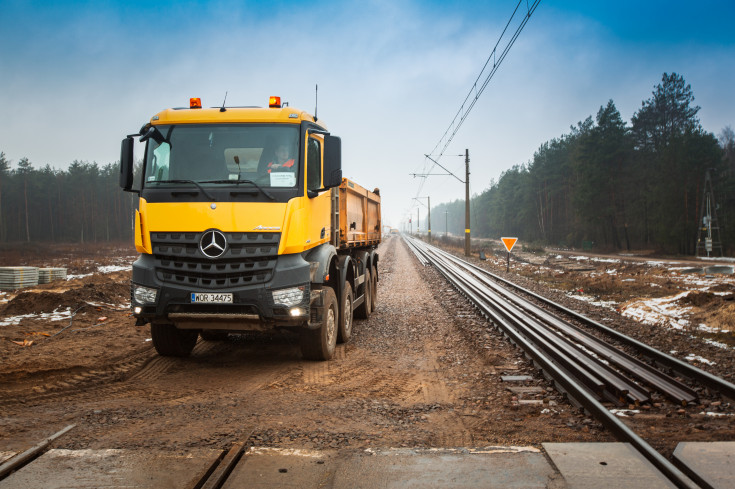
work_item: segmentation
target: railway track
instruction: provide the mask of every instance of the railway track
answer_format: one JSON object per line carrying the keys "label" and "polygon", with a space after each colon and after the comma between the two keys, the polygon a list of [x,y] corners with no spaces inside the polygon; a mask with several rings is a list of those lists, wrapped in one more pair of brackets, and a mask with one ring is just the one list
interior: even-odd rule
{"label": "railway track", "polygon": [[699,487],[616,416],[602,403],[620,405],[648,403],[654,391],[683,406],[697,401],[697,392],[670,375],[607,342],[512,291],[522,292],[588,327],[605,334],[632,349],[652,363],[729,397],[735,397],[735,385],[710,374],[604,326],[505,280],[483,269],[418,240],[404,236],[405,241],[423,265],[430,264],[438,271],[512,342],[517,345],[574,404],[585,409],[621,441],[629,443],[679,488],[694,488]]}

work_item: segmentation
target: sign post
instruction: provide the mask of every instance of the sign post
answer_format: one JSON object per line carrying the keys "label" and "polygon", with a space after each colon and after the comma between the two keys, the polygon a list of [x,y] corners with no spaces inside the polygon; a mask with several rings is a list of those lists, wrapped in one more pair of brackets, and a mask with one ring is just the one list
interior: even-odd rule
{"label": "sign post", "polygon": [[518,239],[519,238],[513,237],[501,237],[501,239],[505,246],[507,251],[507,265],[506,272],[509,272],[509,267],[510,255],[512,250]]}

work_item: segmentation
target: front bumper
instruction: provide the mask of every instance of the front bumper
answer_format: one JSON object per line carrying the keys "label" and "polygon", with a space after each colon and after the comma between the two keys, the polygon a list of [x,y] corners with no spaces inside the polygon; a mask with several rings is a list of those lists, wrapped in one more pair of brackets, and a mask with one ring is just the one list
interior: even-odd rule
{"label": "front bumper", "polygon": [[[321,301],[321,291],[310,289],[310,264],[300,255],[281,255],[274,259],[275,265],[266,282],[246,285],[202,288],[201,281],[192,281],[192,285],[164,280],[154,256],[143,254],[133,263],[132,286],[139,285],[157,290],[155,303],[138,303],[131,289],[131,303],[139,324],[153,321],[170,322],[183,329],[263,330],[278,327],[291,327],[308,326],[313,320],[312,305],[317,306]],[[192,292],[231,293],[233,301],[226,304],[192,303]],[[302,300],[285,305],[274,302],[272,291],[298,287],[303,290]],[[224,275],[224,284],[231,283]],[[294,309],[301,313],[293,316]]]}

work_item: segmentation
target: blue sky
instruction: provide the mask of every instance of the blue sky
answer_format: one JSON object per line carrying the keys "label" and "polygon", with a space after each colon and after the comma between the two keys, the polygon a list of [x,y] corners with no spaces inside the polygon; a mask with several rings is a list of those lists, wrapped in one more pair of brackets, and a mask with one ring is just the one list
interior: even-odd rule
{"label": "blue sky", "polygon": [[[230,105],[264,105],[269,95],[280,95],[293,106],[313,112],[315,84],[319,83],[319,115],[343,141],[344,174],[369,188],[381,187],[385,221],[395,226],[417,210],[413,197],[431,196],[432,204],[464,198],[464,187],[451,177],[429,177],[424,184],[409,175],[426,169],[424,154],[431,151],[444,133],[483,66],[517,2],[511,1],[475,2],[366,1],[278,2],[29,2],[0,0],[0,148],[13,163],[26,156],[34,165],[64,168],[75,159],[105,164],[117,161],[120,140],[165,107],[186,105],[189,97],[200,96],[205,105],[220,105],[225,95]],[[611,98],[627,122],[666,72],[679,72],[693,88],[703,128],[718,135],[726,125],[735,126],[735,36],[731,25],[735,15],[734,2],[571,2],[542,2],[446,152],[448,156],[470,150],[473,194],[483,190],[507,168],[529,161],[540,144],[568,132],[569,126],[592,115]],[[464,171],[462,158],[446,156],[441,163],[460,175]]]}

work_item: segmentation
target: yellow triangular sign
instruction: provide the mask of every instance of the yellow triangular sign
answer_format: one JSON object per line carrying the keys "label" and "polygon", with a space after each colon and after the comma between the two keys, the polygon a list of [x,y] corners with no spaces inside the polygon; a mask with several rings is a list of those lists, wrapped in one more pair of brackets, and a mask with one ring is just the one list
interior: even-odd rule
{"label": "yellow triangular sign", "polygon": [[508,252],[510,253],[516,242],[517,242],[518,238],[512,237],[501,237],[501,239],[505,246]]}

